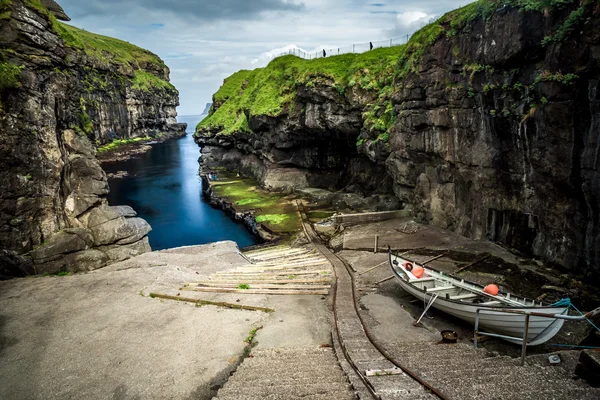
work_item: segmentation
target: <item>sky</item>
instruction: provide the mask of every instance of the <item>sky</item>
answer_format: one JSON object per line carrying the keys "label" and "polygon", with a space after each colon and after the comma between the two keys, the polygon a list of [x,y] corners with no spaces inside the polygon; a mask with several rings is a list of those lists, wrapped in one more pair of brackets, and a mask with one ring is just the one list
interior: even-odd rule
{"label": "sky", "polygon": [[299,48],[310,52],[406,36],[441,14],[471,2],[467,0],[219,0],[57,0],[72,20],[68,24],[97,33],[122,39],[158,54],[171,69],[171,81],[180,92],[179,115],[200,115],[226,77],[241,69],[252,69],[265,66],[275,55],[292,48]]}

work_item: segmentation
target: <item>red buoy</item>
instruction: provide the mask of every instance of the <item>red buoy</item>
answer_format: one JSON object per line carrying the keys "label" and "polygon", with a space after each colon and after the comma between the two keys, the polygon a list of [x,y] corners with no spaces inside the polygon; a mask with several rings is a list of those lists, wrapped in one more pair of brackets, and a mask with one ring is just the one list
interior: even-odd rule
{"label": "red buoy", "polygon": [[414,266],[412,271],[411,271],[413,275],[417,278],[421,278],[424,274],[424,270],[422,267],[418,266]]}
{"label": "red buoy", "polygon": [[483,292],[494,296],[498,295],[499,291],[499,289],[497,285],[493,284],[488,284],[483,290]]}

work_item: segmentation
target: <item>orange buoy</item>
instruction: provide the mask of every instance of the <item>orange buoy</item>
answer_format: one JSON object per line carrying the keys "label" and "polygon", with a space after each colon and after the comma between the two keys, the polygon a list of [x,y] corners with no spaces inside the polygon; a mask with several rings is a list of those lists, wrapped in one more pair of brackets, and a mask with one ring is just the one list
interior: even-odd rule
{"label": "orange buoy", "polygon": [[483,290],[483,292],[494,296],[498,295],[499,291],[499,289],[497,285],[493,284],[488,284]]}
{"label": "orange buoy", "polygon": [[421,278],[424,274],[424,270],[423,268],[419,266],[415,266],[412,271],[411,271],[413,275],[417,278]]}
{"label": "orange buoy", "polygon": [[409,262],[405,262],[403,265],[404,267],[407,271],[411,271],[413,269],[413,265]]}

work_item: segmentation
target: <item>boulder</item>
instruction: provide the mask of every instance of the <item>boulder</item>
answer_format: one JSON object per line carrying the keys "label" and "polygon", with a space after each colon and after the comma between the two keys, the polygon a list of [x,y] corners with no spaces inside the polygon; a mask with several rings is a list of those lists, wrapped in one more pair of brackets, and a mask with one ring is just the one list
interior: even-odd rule
{"label": "boulder", "polygon": [[64,21],[69,21],[71,20],[60,5],[53,0],[41,0],[41,3],[58,19]]}
{"label": "boulder", "polygon": [[94,238],[89,230],[82,228],[70,228],[59,232],[53,235],[45,242],[30,253],[31,257],[36,264],[48,262],[61,257],[67,254],[76,252],[90,248],[94,242]]}
{"label": "boulder", "polygon": [[115,244],[122,244],[120,245],[130,244],[140,240],[151,231],[150,225],[144,220],[140,218],[131,218],[119,217],[91,228],[94,238],[96,246]]}
{"label": "boulder", "polygon": [[115,245],[106,247],[102,249],[106,254],[109,258],[111,263],[123,261],[130,258],[135,257],[144,253],[152,251],[147,237],[145,237],[140,240],[134,243],[126,245]]}
{"label": "boulder", "polygon": [[52,261],[36,264],[36,270],[38,274],[55,274],[61,272],[81,272],[90,271],[104,267],[109,260],[108,255],[101,251],[93,249],[86,250],[66,255]]}
{"label": "boulder", "polygon": [[137,213],[129,206],[111,206],[104,205],[94,208],[83,216],[79,218],[89,229],[120,217],[125,217],[129,218],[137,216]]}

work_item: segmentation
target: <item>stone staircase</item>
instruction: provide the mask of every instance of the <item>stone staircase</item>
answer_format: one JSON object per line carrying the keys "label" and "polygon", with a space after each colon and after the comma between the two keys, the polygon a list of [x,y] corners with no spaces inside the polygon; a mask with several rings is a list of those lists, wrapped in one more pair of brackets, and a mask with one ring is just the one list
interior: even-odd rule
{"label": "stone staircase", "polygon": [[534,363],[520,367],[519,360],[505,356],[498,356],[483,349],[475,349],[469,344],[448,344],[395,342],[386,344],[386,348],[392,356],[404,366],[412,371],[438,390],[448,399],[464,400],[487,399],[518,400],[565,400],[576,399],[585,400],[600,399],[600,389],[591,387],[584,381],[572,379],[572,374],[562,367]]}
{"label": "stone staircase", "polygon": [[356,398],[347,379],[344,374],[332,349],[328,348],[289,348],[287,349],[255,349],[244,361],[224,386],[219,390],[215,399],[220,400],[296,399],[311,400],[325,399],[334,400],[350,400]]}

